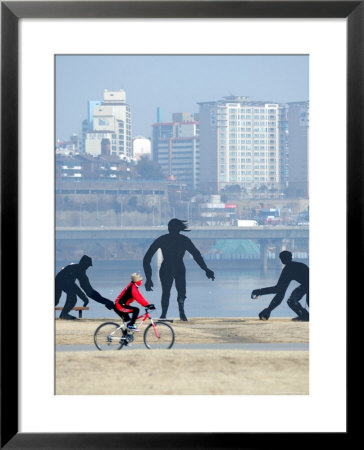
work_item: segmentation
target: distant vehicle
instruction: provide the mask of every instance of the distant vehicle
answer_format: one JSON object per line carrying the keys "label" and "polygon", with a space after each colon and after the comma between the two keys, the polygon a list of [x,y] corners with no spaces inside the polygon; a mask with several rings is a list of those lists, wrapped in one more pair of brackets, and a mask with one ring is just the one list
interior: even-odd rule
{"label": "distant vehicle", "polygon": [[267,218],[268,217],[279,217],[280,215],[280,209],[278,208],[263,208],[258,211],[258,215],[263,218],[263,217]]}
{"label": "distant vehicle", "polygon": [[259,224],[264,225],[277,225],[281,222],[280,215],[280,209],[278,208],[264,208],[260,209],[255,217]]}
{"label": "distant vehicle", "polygon": [[265,224],[268,225],[277,225],[281,224],[281,219],[278,217],[272,216],[268,216],[266,219]]}
{"label": "distant vehicle", "polygon": [[258,222],[255,220],[250,220],[238,219],[236,225],[239,227],[247,227],[258,226]]}

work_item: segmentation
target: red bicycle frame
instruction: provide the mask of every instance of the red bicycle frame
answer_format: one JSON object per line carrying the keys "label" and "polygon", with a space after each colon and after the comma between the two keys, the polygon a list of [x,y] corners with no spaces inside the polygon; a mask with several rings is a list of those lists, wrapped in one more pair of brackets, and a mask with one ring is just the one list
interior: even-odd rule
{"label": "red bicycle frame", "polygon": [[142,321],[138,324],[137,329],[138,330],[140,330],[145,321],[149,318],[153,327],[155,334],[157,338],[161,338],[160,337],[158,333],[153,320],[148,311],[146,310],[147,311],[136,319],[138,320],[142,318]]}

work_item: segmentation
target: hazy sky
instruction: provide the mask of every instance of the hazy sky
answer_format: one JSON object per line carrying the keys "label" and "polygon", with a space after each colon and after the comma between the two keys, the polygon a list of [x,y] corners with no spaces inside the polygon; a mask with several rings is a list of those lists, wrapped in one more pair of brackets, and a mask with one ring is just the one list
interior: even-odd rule
{"label": "hazy sky", "polygon": [[309,99],[309,57],[304,55],[284,56],[204,55],[97,55],[73,56],[64,55],[56,57],[56,138],[66,140],[74,133],[81,134],[81,123],[87,116],[87,100],[102,100],[104,89],[111,90],[125,89],[127,102],[131,106],[133,136],[139,135],[150,137],[152,133],[152,124],[156,122],[156,112],[158,106],[162,109],[162,121],[169,122],[173,112],[199,112],[198,102],[218,100],[227,95],[240,95],[247,96],[254,100],[266,100],[276,102],[304,101]]}

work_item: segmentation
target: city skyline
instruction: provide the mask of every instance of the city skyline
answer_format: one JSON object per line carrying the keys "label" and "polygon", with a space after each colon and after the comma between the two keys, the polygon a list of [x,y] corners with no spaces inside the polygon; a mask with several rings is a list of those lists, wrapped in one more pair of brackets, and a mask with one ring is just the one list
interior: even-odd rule
{"label": "city skyline", "polygon": [[173,112],[198,112],[198,102],[218,100],[225,96],[234,95],[241,95],[249,97],[254,100],[284,103],[309,100],[309,55],[57,55],[55,68],[56,96],[56,139],[66,140],[74,133],[81,135],[82,121],[87,118],[87,101],[102,99],[104,90],[117,90],[124,89],[126,93],[126,102],[130,105],[132,117],[132,136],[152,137],[152,124],[157,122],[157,108],[161,109],[163,121],[169,122]]}

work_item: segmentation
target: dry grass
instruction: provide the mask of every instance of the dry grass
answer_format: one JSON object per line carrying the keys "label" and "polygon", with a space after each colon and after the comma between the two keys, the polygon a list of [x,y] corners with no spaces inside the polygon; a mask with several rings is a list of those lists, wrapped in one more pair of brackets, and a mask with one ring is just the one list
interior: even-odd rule
{"label": "dry grass", "polygon": [[[173,348],[169,350],[132,349],[110,352],[56,352],[56,394],[85,395],[234,395],[307,395],[309,391],[309,351],[262,351],[240,350],[186,350]],[[297,323],[285,318],[275,318],[265,322],[250,318],[246,319],[214,318],[194,318],[187,322],[175,321],[172,325],[175,331],[177,343],[307,343],[309,338],[309,323]],[[102,321],[85,319],[75,322],[56,320],[56,345],[76,344],[93,344],[93,332]],[[141,342],[142,333],[138,333],[134,343]]]}
{"label": "dry grass", "polygon": [[[193,318],[186,322],[175,320],[172,325],[176,336],[176,343],[297,343],[307,343],[309,340],[309,323],[305,322],[293,322],[288,318],[274,318],[264,322],[254,318]],[[56,319],[56,345],[93,344],[93,338],[94,332],[99,325],[108,320],[86,319],[75,321],[66,321]],[[136,335],[136,342],[141,341],[142,332]],[[118,319],[112,318],[110,320],[118,323]]]}
{"label": "dry grass", "polygon": [[61,352],[56,354],[56,394],[101,395],[203,395],[207,395],[292,394],[297,395],[308,394],[308,351],[256,351],[234,350],[221,351],[209,350],[198,351],[194,350],[173,350],[143,350],[106,352]]}

